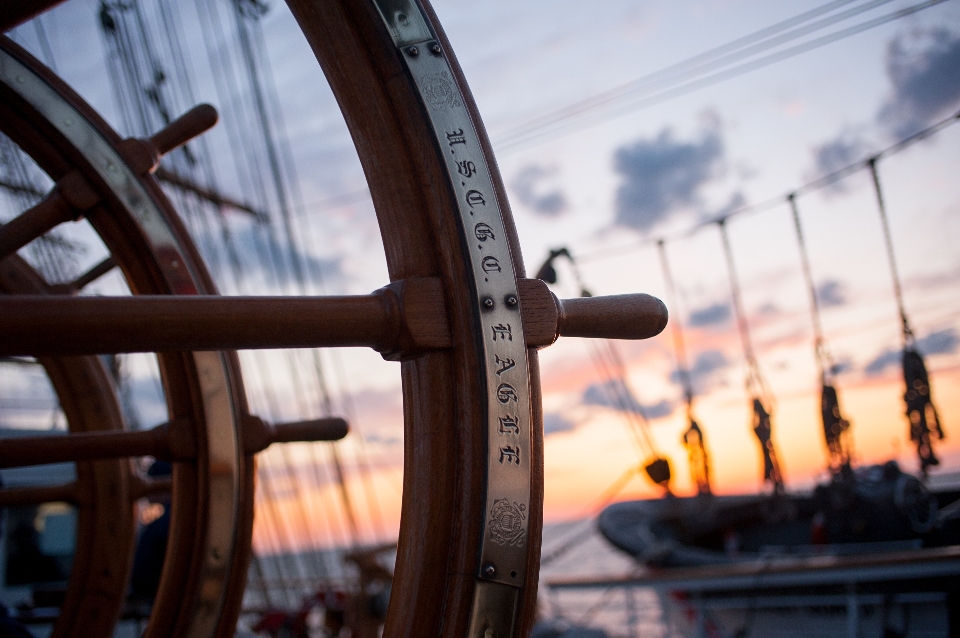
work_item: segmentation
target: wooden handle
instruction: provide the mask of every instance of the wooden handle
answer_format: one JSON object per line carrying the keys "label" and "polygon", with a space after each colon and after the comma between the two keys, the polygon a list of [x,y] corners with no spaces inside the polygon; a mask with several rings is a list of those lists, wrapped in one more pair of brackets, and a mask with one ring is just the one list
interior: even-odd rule
{"label": "wooden handle", "polygon": [[272,443],[330,441],[339,440],[345,437],[349,430],[348,423],[343,418],[332,417],[286,423],[273,424]]}
{"label": "wooden handle", "polygon": [[617,339],[646,339],[657,335],[666,327],[669,313],[661,300],[646,294],[628,294],[599,297],[588,297],[563,300],[559,302],[560,310],[559,314],[558,331],[560,336]]}
{"label": "wooden handle", "polygon": [[151,141],[162,156],[175,149],[207,131],[217,123],[219,117],[215,108],[208,104],[200,104],[172,122],[163,129],[151,137]]}
{"label": "wooden handle", "polygon": [[346,436],[349,430],[348,424],[344,419],[337,417],[332,417],[276,424],[271,424],[253,415],[248,415],[243,418],[244,434],[244,449],[246,454],[255,454],[275,443],[330,441],[340,440]]}

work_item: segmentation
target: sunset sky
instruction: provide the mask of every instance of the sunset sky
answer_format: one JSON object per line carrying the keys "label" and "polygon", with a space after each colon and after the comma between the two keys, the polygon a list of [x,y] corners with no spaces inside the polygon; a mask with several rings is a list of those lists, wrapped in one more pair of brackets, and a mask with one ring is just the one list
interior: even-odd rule
{"label": "sunset sky", "polygon": [[[594,295],[644,291],[666,299],[667,292],[654,240],[668,237],[666,248],[679,294],[669,313],[682,324],[697,393],[695,411],[704,430],[717,493],[753,492],[761,487],[760,451],[750,429],[743,360],[719,233],[712,224],[684,236],[696,224],[758,203],[773,204],[731,218],[728,228],[759,365],[776,399],[774,436],[789,489],[805,490],[824,475],[826,460],[819,420],[819,390],[808,301],[789,207],[777,199],[818,177],[860,160],[960,110],[960,3],[945,1],[887,22],[881,18],[919,5],[905,1],[835,2],[818,17],[803,21],[809,32],[743,53],[715,49],[824,5],[821,1],[780,3],[745,0],[574,3],[566,0],[436,0],[435,7],[465,72],[491,138],[518,226],[528,274],[532,276],[551,249],[566,246],[577,259],[584,284]],[[864,170],[798,198],[829,349],[842,368],[837,380],[842,408],[852,422],[856,461],[862,464],[897,459],[911,471],[917,466],[903,414],[898,317],[872,183]],[[932,375],[933,394],[948,438],[938,448],[942,474],[960,470],[960,128],[952,126],[878,163],[910,318]],[[329,90],[283,2],[272,2],[262,24],[306,205],[299,212],[310,228],[306,252],[327,269],[326,293],[366,294],[387,282],[379,234],[358,161]],[[604,402],[590,342],[569,338],[542,352],[546,445],[546,519],[554,521],[591,514],[601,494],[630,468],[643,463],[626,431],[627,418]],[[399,367],[372,352],[348,350],[324,354],[338,409],[351,411],[354,428],[346,453],[354,477],[360,435],[373,478],[349,483],[368,535],[394,535],[398,519],[402,438]],[[654,443],[672,462],[675,493],[692,493],[681,433],[686,427],[681,388],[671,378],[677,366],[669,330],[652,341],[615,345],[626,364],[628,385],[648,417]],[[99,41],[72,41],[75,20],[95,33],[96,2],[75,0],[44,18],[59,72],[109,119],[117,112],[103,73]],[[288,418],[320,410],[319,399],[300,407],[281,372],[269,380],[252,373],[248,385],[270,384]],[[638,475],[624,489],[620,498],[657,496],[660,490]],[[558,261],[558,296],[579,294],[570,265]],[[292,495],[316,488],[293,482],[273,499],[294,520]],[[201,68],[198,99],[219,103]],[[288,454],[299,464],[314,460],[317,453],[294,447]],[[20,43],[38,49],[29,25],[17,31]],[[259,392],[250,392],[254,409],[270,410]],[[258,546],[270,548],[269,533],[258,527]],[[333,522],[322,538],[346,538]],[[264,460],[269,467],[282,454],[273,449]],[[377,508],[365,507],[371,492],[376,492]]]}

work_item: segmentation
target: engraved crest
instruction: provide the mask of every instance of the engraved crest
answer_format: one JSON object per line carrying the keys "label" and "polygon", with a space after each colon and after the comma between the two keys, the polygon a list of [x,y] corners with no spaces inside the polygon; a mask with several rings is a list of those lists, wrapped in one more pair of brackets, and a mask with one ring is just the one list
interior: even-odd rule
{"label": "engraved crest", "polygon": [[440,110],[452,107],[459,107],[460,103],[453,85],[446,72],[442,72],[435,74],[428,74],[423,76],[421,80],[421,88],[424,96],[428,103],[435,109]]}
{"label": "engraved crest", "polygon": [[524,529],[523,524],[526,506],[515,502],[511,504],[508,499],[495,499],[490,512],[490,520],[488,526],[490,533],[490,540],[499,545],[522,547],[524,542]]}

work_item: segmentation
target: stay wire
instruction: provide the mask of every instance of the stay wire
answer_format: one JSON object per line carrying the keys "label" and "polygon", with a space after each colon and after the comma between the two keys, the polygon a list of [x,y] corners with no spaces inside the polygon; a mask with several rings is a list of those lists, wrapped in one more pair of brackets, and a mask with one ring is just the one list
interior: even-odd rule
{"label": "stay wire", "polygon": [[815,353],[822,381],[825,385],[832,374],[833,360],[827,349],[822,327],[818,295],[812,273],[807,246],[803,232],[795,193],[791,193],[787,198],[789,203],[796,233],[803,272],[809,295],[812,322],[815,340]]}
{"label": "stay wire", "polygon": [[[823,29],[887,3],[892,0],[873,0],[810,24],[802,24],[813,18],[848,4],[854,0],[841,0],[830,3],[681,61],[569,106],[533,119],[515,127],[504,134],[503,148],[509,148],[548,134],[554,129],[566,122],[612,105],[638,94],[649,94],[664,90],[688,80],[798,38]],[[568,126],[570,132],[589,127],[589,121],[577,127],[575,123]],[[802,25],[785,33],[780,32],[798,25]]]}
{"label": "stay wire", "polygon": [[909,323],[905,308],[900,277],[896,262],[894,247],[885,203],[882,192],[875,158],[871,158],[867,163],[871,175],[877,201],[879,214],[883,230],[886,252],[892,277],[894,292],[902,326],[902,335],[904,347],[908,347],[914,343],[914,335]]}
{"label": "stay wire", "polygon": [[747,366],[746,385],[748,392],[761,397],[769,402],[772,398],[762,377],[752,344],[748,323],[742,300],[742,292],[736,268],[734,262],[725,219],[716,222],[721,236],[731,289],[731,294],[745,358]]}
{"label": "stay wire", "polygon": [[[563,136],[574,130],[580,130],[675,98],[796,56],[918,12],[946,1],[947,0],[928,0],[860,23],[782,50],[717,71],[711,74],[695,77],[683,84],[668,86],[659,92],[648,95],[614,108],[591,119],[585,118],[583,123],[575,129],[570,125],[552,129],[553,139]],[[513,152],[522,146],[527,147],[541,143],[545,133],[513,141],[507,140],[494,143],[500,152]]]}
{"label": "stay wire", "polygon": [[665,244],[662,240],[657,243],[661,266],[666,284],[670,302],[674,310],[673,316],[670,321],[677,364],[677,372],[684,390],[688,411],[692,411],[692,406],[694,394],[680,318],[678,294],[669,264]]}

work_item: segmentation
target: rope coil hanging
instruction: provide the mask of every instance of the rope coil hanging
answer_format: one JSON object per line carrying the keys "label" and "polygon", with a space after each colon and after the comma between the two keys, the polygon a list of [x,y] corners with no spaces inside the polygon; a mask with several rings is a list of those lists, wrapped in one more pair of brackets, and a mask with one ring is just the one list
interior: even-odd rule
{"label": "rope coil hanging", "polygon": [[746,389],[751,398],[753,413],[753,430],[760,443],[763,456],[764,474],[764,481],[771,486],[774,494],[782,494],[785,490],[783,479],[772,437],[772,421],[771,417],[773,398],[767,387],[758,365],[750,337],[748,324],[742,301],[741,289],[734,263],[726,225],[726,218],[716,221],[721,235],[731,289],[731,294],[739,330],[746,363]]}
{"label": "rope coil hanging", "polygon": [[[694,393],[686,349],[679,317],[679,313],[675,313],[671,323],[677,367],[677,373],[684,391],[687,412],[688,428],[682,436],[682,441],[687,449],[692,480],[696,486],[699,494],[711,494],[709,456],[705,446],[703,431],[693,416],[693,405]],[[672,307],[678,308],[678,296],[666,252],[665,244],[662,240],[657,243],[663,273]]]}
{"label": "rope coil hanging", "polygon": [[896,262],[891,231],[876,164],[877,157],[873,157],[867,163],[873,182],[892,278],[895,297],[901,321],[903,346],[902,357],[902,366],[905,385],[904,399],[906,406],[905,413],[909,421],[910,438],[916,444],[922,476],[927,476],[930,467],[939,465],[939,460],[936,456],[933,447],[933,440],[943,440],[945,437],[937,410],[932,401],[929,377],[924,360],[917,347],[915,336],[906,314],[901,282]]}
{"label": "rope coil hanging", "polygon": [[810,299],[811,315],[815,338],[814,342],[816,358],[821,380],[821,416],[825,441],[828,450],[830,471],[836,476],[849,471],[851,454],[849,435],[849,421],[843,417],[840,409],[838,393],[834,385],[835,364],[826,344],[823,334],[818,297],[812,274],[807,247],[803,232],[796,200],[796,193],[790,193],[788,197],[795,228],[804,276]]}

